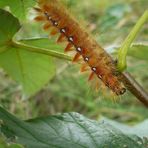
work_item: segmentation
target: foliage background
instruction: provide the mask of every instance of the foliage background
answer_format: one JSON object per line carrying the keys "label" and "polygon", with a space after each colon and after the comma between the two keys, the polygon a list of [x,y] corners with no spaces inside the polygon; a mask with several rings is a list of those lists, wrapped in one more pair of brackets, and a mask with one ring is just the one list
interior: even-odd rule
{"label": "foliage background", "polygon": [[[104,96],[101,92],[97,93],[92,90],[87,80],[87,75],[78,73],[79,65],[74,65],[68,62],[58,59],[54,59],[54,63],[56,64],[56,72],[49,83],[39,92],[33,96],[32,96],[27,99],[22,95],[22,90],[20,86],[8,76],[9,75],[0,68],[0,103],[11,112],[15,114],[23,119],[27,119],[32,118],[39,116],[51,115],[59,113],[75,111],[85,115],[93,119],[99,119],[99,117],[104,116],[114,120],[119,121],[123,123],[134,124],[140,121],[147,119],[148,115],[147,109],[142,106],[140,102],[128,92],[118,100],[115,102],[108,96]],[[142,14],[143,10],[147,8],[147,0],[115,0],[111,1],[107,0],[102,1],[100,0],[91,0],[81,1],[77,0],[73,1],[72,0],[64,1],[68,8],[87,29],[88,30],[93,33],[97,41],[110,52],[113,51],[114,47],[118,47],[123,41],[130,31],[138,19]],[[148,61],[133,57],[134,54],[130,54],[128,58],[128,70],[145,89],[148,90],[148,67],[147,65]],[[22,28],[17,37],[18,38],[46,37],[48,35],[41,30],[41,26],[37,24],[30,20],[34,15],[31,9],[28,14],[28,19],[22,22]],[[148,28],[147,23],[143,28],[136,40],[135,43],[142,43],[147,44],[146,38],[147,38]],[[22,21],[23,16],[19,17]]]}

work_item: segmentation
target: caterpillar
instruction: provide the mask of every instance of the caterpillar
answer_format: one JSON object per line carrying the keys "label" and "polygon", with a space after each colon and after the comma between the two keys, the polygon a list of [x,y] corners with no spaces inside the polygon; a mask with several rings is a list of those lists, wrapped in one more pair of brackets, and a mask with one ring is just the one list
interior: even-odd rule
{"label": "caterpillar", "polygon": [[91,71],[91,73],[89,77],[89,80],[93,79],[94,75],[95,76],[104,83],[104,85],[108,87],[111,91],[117,95],[121,95],[125,93],[126,89],[123,85],[121,81],[121,75],[117,70],[116,65],[112,58],[110,56],[96,41],[85,29],[81,27],[77,20],[72,16],[70,15],[68,11],[59,1],[60,0],[38,0],[38,7],[34,8],[37,13],[37,15],[35,18],[36,21],[40,22],[40,21],[44,22],[43,29],[45,30],[49,30],[47,29],[52,28],[50,34],[53,35],[60,33],[60,35],[58,39],[57,38],[57,42],[63,42],[65,38],[68,42],[68,43],[64,51],[67,52],[74,50],[75,50],[76,53],[73,59],[73,62],[77,62],[81,58],[83,59],[84,63],[82,66],[81,70],[82,72],[86,70],[87,68],[85,67],[89,67]]}

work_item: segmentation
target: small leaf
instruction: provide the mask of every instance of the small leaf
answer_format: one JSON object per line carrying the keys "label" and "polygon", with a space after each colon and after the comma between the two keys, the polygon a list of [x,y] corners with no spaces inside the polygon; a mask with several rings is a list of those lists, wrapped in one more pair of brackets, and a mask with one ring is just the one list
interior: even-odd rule
{"label": "small leaf", "polygon": [[148,61],[148,53],[147,55],[148,51],[148,45],[139,44],[135,44],[137,45],[134,45],[129,49],[128,54],[129,56],[134,57],[138,59]]}
{"label": "small leaf", "polygon": [[124,134],[119,130],[116,129],[110,125],[104,122],[98,122],[88,119],[81,115],[77,113],[66,113],[61,115],[44,117],[42,118],[33,119],[25,122],[20,120],[4,110],[3,108],[0,108],[0,119],[3,120],[3,124],[1,128],[2,132],[7,136],[7,133],[10,133],[17,137],[16,140],[19,144],[20,143],[28,148],[85,148],[103,148],[108,147],[119,148],[126,147],[133,148],[131,147],[138,148],[144,148],[143,146],[138,144],[138,143],[128,136]]}
{"label": "small leaf", "polygon": [[29,6],[30,7],[33,7],[35,4],[35,0],[1,0],[0,3],[0,8],[5,8],[3,7],[9,6],[12,13],[20,19],[23,20],[25,17],[28,11]]}
{"label": "small leaf", "polygon": [[21,27],[19,22],[17,18],[16,18],[11,14],[8,12],[4,10],[0,9],[0,51],[8,46],[9,46],[9,41],[10,43],[12,39],[16,32],[18,32],[18,31]]}

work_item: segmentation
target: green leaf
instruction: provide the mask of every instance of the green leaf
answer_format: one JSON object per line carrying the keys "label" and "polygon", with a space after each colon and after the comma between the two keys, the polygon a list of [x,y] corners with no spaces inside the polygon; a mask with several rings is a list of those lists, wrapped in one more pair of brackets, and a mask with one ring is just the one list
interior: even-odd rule
{"label": "green leaf", "polygon": [[148,61],[148,53],[147,55],[148,51],[148,45],[138,44],[137,45],[133,45],[130,49],[129,48],[128,55],[136,58],[142,60]]}
{"label": "green leaf", "polygon": [[126,147],[133,148],[131,147],[138,148],[144,148],[144,147],[138,144],[138,143],[128,136],[124,134],[119,130],[115,129],[114,127],[110,125],[105,122],[98,122],[88,119],[81,115],[77,113],[67,113],[60,115],[44,117],[30,120],[25,122],[20,120],[4,110],[3,108],[0,108],[0,118],[3,122],[1,129],[2,131],[7,137],[8,134],[11,139],[10,135],[18,137],[16,139],[17,142],[27,146],[27,148],[83,148],[103,148],[107,147],[114,148],[119,148]]}
{"label": "green leaf", "polygon": [[5,48],[8,46],[16,32],[18,32],[18,31],[20,28],[21,27],[19,22],[18,19],[16,19],[13,15],[8,12],[4,10],[0,9],[0,52]]}
{"label": "green leaf", "polygon": [[28,8],[33,7],[35,4],[35,0],[1,0],[0,3],[0,8],[5,8],[3,7],[9,6],[12,13],[20,19],[23,20],[25,17],[28,11]]}
{"label": "green leaf", "polygon": [[17,19],[8,12],[0,9],[0,21],[1,19],[0,23],[0,32],[2,32],[2,36],[0,36],[0,65],[11,77],[22,85],[26,96],[27,97],[34,94],[38,91],[51,79],[52,79],[55,74],[55,67],[51,57],[45,55],[37,54],[39,53],[34,53],[15,47],[11,44],[12,40],[12,38],[16,32],[20,29],[20,25]]}
{"label": "green leaf", "polygon": [[34,94],[38,91],[48,82],[52,79],[55,74],[55,66],[51,57],[44,55],[39,54],[30,52],[25,50],[22,50],[18,48],[13,48],[13,47],[8,50],[0,54],[0,64],[3,69],[15,80],[23,86],[24,92],[27,98],[28,97]]}

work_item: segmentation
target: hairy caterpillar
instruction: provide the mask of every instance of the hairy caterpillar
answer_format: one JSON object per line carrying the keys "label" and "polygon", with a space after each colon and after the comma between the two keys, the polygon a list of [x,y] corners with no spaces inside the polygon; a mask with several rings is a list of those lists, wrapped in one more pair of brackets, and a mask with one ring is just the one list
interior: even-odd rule
{"label": "hairy caterpillar", "polygon": [[58,38],[57,42],[62,42],[65,37],[69,43],[65,49],[65,52],[73,50],[72,46],[73,47],[75,47],[76,54],[73,59],[74,62],[79,60],[81,56],[85,64],[82,65],[81,71],[85,71],[86,70],[86,66],[89,66],[91,70],[91,75],[90,73],[89,80],[91,80],[95,75],[99,79],[109,88],[117,95],[121,95],[125,93],[126,89],[124,88],[122,83],[120,81],[120,74],[117,75],[117,71],[116,68],[115,63],[102,47],[100,47],[98,43],[93,39],[93,37],[88,34],[79,24],[69,13],[67,9],[57,0],[39,0],[38,2],[39,8],[34,8],[37,12],[38,16],[34,19],[37,21],[41,21],[45,22],[43,27],[45,31],[52,27],[51,35],[56,35],[54,34],[60,33],[60,37]]}

